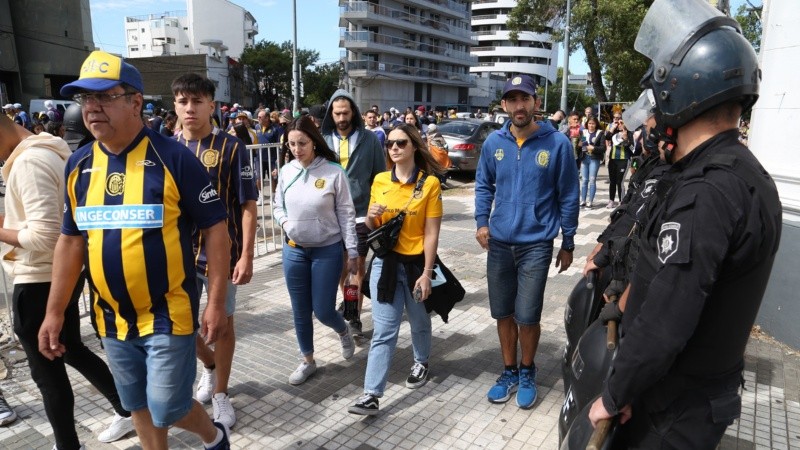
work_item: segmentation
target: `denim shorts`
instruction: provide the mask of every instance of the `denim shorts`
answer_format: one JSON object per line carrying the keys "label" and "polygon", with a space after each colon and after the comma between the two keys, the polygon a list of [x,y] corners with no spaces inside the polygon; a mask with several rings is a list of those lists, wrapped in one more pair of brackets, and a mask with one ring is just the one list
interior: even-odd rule
{"label": "denim shorts", "polygon": [[553,253],[553,242],[549,241],[538,243],[514,245],[490,239],[487,261],[487,276],[491,315],[495,319],[501,319],[512,316],[519,325],[536,325],[540,323],[546,282]]}
{"label": "denim shorts", "polygon": [[[233,283],[231,279],[228,279],[227,286],[225,304],[226,317],[230,317],[234,315],[236,304],[236,294],[237,286]],[[200,273],[197,273],[197,282],[198,296],[202,295],[204,287],[207,293],[208,291],[208,278]]]}
{"label": "denim shorts", "polygon": [[193,385],[196,375],[196,346],[194,334],[182,336],[163,334],[154,334],[124,341],[113,338],[102,338],[112,375],[124,409],[134,411],[148,408],[153,422],[156,427],[168,427],[184,417],[193,407]]}

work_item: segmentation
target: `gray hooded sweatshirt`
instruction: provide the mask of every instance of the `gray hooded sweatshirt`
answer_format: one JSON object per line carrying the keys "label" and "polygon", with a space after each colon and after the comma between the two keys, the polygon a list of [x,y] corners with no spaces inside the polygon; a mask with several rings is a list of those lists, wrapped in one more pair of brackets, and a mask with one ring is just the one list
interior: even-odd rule
{"label": "gray hooded sweatshirt", "polygon": [[355,144],[350,144],[349,161],[345,169],[350,185],[350,190],[357,218],[362,219],[366,216],[369,204],[371,184],[376,175],[387,170],[386,159],[378,137],[372,132],[366,130],[361,114],[351,95],[345,90],[339,89],[331,97],[321,127],[321,132],[329,147],[336,152],[338,145],[334,145],[334,140],[338,140],[337,128],[332,113],[332,103],[339,98],[346,98],[350,103],[353,114],[352,119],[352,128],[356,131]]}

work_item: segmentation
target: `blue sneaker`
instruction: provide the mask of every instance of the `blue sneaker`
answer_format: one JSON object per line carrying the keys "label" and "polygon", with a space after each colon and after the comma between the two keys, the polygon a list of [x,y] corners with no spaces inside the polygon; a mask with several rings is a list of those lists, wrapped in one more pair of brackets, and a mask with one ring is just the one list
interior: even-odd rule
{"label": "blue sneaker", "polygon": [[509,400],[511,396],[517,389],[519,382],[519,376],[514,374],[511,370],[504,370],[497,380],[495,385],[490,389],[487,395],[488,400],[492,403],[503,403]]}
{"label": "blue sneaker", "polygon": [[230,450],[229,433],[230,433],[227,426],[221,423],[217,422],[213,422],[214,426],[223,431],[223,437],[221,441],[217,444],[211,447],[207,447],[207,450]]}
{"label": "blue sneaker", "polygon": [[519,386],[517,391],[516,400],[517,406],[523,409],[530,409],[534,404],[537,397],[537,389],[535,384],[536,370],[535,368],[533,369],[521,369],[519,376]]}

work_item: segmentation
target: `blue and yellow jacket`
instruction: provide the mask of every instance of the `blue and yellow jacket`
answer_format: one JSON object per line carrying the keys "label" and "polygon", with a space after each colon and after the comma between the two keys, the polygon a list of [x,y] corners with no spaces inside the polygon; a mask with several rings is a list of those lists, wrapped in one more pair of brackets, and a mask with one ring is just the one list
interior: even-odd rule
{"label": "blue and yellow jacket", "polygon": [[483,144],[476,175],[475,192],[475,216],[478,228],[488,225],[491,238],[510,244],[525,244],[555,240],[561,228],[563,236],[562,247],[573,247],[578,222],[579,202],[579,189],[578,174],[570,141],[564,134],[557,132],[548,121],[536,122],[540,128],[519,146],[516,139],[510,131],[510,119],[501,129],[492,133]]}

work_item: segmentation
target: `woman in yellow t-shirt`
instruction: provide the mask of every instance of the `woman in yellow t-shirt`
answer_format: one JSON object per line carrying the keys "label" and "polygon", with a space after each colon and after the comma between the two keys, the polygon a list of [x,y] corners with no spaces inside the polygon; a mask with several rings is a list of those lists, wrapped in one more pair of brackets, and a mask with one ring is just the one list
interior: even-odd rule
{"label": "woman in yellow t-shirt", "polygon": [[[370,203],[365,224],[371,229],[376,229],[405,209],[406,214],[396,247],[382,258],[373,258],[369,280],[374,328],[366,369],[364,394],[348,410],[352,414],[373,415],[378,414],[378,399],[383,395],[392,358],[397,342],[401,320],[405,308],[411,328],[414,364],[406,381],[407,388],[415,389],[425,384],[428,378],[428,361],[431,345],[431,321],[423,303],[431,293],[431,277],[437,252],[439,232],[443,213],[440,183],[434,174],[441,169],[428,151],[426,144],[415,126],[402,123],[388,133],[386,147],[391,170],[377,175],[371,187]],[[421,178],[425,177],[420,189],[416,189]]]}

